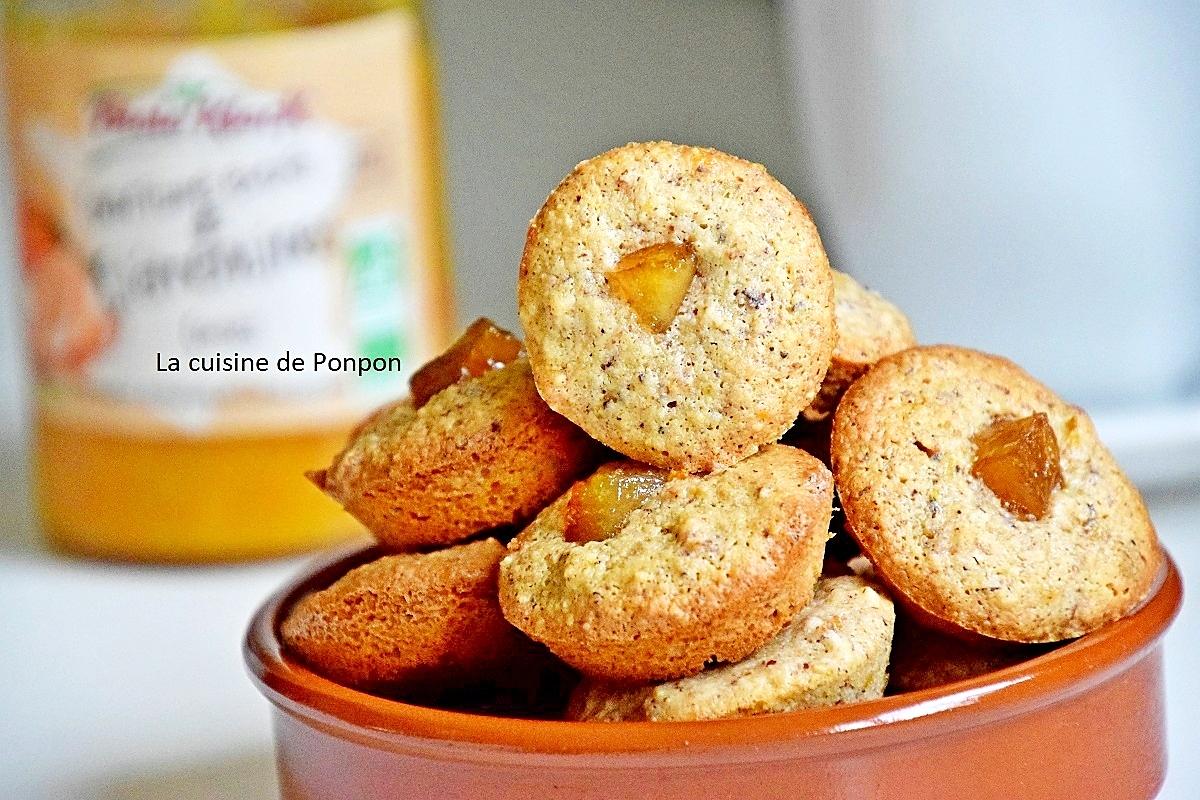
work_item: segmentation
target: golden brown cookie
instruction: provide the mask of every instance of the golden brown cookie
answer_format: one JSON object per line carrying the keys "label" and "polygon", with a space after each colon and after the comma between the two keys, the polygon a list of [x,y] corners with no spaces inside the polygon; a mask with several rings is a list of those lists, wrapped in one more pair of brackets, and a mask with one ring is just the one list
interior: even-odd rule
{"label": "golden brown cookie", "polygon": [[836,340],[829,368],[823,380],[819,394],[803,412],[803,419],[812,422],[828,418],[833,412],[840,398],[850,384],[881,358],[916,344],[909,321],[899,308],[878,294],[864,287],[846,273],[833,270]]}
{"label": "golden brown cookie", "polygon": [[504,620],[496,600],[497,566],[506,548],[493,538],[427,553],[386,556],[352,570],[329,587],[307,595],[297,602],[281,625],[281,635],[288,649],[327,677],[350,686],[378,690],[421,690],[477,681],[526,657],[532,645]]}
{"label": "golden brown cookie", "polygon": [[628,514],[618,532],[606,540],[577,543],[567,540],[569,492],[550,506],[510,543],[510,553],[501,563],[500,600],[507,619],[572,666],[595,677],[627,681],[668,679],[698,673],[709,661],[738,661],[768,640],[812,597],[827,537],[832,490],[829,471],[814,458],[793,448],[773,444],[748,460],[706,476],[668,478],[659,493]]}
{"label": "golden brown cookie", "polygon": [[551,194],[530,225],[518,283],[518,307],[538,388],[548,404],[605,444],[637,461],[693,473],[732,464],[779,439],[816,394],[829,362],[834,340],[831,270],[808,210],[761,167],[715,150],[654,142],[625,145],[581,163]]}
{"label": "golden brown cookie", "polygon": [[575,692],[567,712],[570,719],[593,721],[647,720],[652,721],[704,720],[793,711],[806,708],[850,703],[882,696],[886,684],[895,615],[892,603],[884,593],[861,577],[847,576],[821,579],[814,598],[776,636],[741,662],[709,669],[697,675],[655,685],[633,686],[584,680]]}
{"label": "golden brown cookie", "polygon": [[455,383],[435,394],[419,409],[408,399],[378,412],[362,426],[328,469],[310,477],[387,546],[402,550],[449,544],[496,527],[524,523],[594,463],[596,446],[581,430],[547,407],[537,394],[527,360],[519,359],[503,368]]}
{"label": "golden brown cookie", "polygon": [[[952,630],[1019,642],[1050,642],[1079,636],[1132,611],[1147,593],[1160,567],[1160,550],[1142,499],[1101,443],[1089,418],[1007,360],[962,348],[939,346],[913,348],[883,359],[848,389],[835,414],[832,438],[833,468],[848,527],[883,580],[903,599]],[[998,429],[1038,421],[1053,437],[1027,440],[999,450],[982,446]],[[1023,446],[1056,444],[1057,458],[1025,462]],[[1022,493],[1049,486],[1043,515]]]}
{"label": "golden brown cookie", "polygon": [[903,614],[897,618],[892,653],[888,693],[910,692],[945,685],[983,675],[1026,660],[1047,651],[1048,645],[1025,645],[988,640],[966,641],[919,624]]}

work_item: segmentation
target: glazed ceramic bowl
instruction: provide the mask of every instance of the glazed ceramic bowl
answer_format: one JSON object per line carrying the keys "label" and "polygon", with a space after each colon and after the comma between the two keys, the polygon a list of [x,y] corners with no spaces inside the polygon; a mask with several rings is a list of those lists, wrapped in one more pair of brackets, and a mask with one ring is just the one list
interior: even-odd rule
{"label": "glazed ceramic bowl", "polygon": [[257,612],[246,638],[245,655],[254,680],[272,704],[282,800],[552,798],[698,800],[702,798],[842,798],[998,800],[1153,798],[1163,781],[1165,766],[1162,636],[1180,608],[1181,582],[1173,562],[1167,561],[1150,600],[1135,614],[1044,655],[976,679],[860,704],[733,720],[680,723],[586,723],[508,719],[433,709],[384,699],[341,686],[310,671],[283,651],[277,629],[292,602],[376,554],[369,550],[336,558],[281,590]]}

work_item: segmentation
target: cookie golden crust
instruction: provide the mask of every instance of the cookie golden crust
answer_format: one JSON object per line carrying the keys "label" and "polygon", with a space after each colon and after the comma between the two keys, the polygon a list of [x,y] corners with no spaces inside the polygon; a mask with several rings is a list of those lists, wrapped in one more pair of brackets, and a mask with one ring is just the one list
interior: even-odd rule
{"label": "cookie golden crust", "polygon": [[[660,467],[698,472],[733,463],[778,440],[818,391],[834,345],[832,275],[817,232],[806,209],[762,167],[711,149],[656,142],[625,145],[580,164],[551,194],[530,225],[518,283],[518,307],[538,388],[548,404],[600,441],[631,458]],[[608,278],[623,257],[666,242],[688,247],[694,254],[696,273],[669,327],[659,334],[641,323],[632,306],[612,291]]]}
{"label": "cookie golden crust", "polygon": [[850,384],[884,356],[912,347],[916,342],[908,319],[895,305],[860,284],[846,273],[833,270],[834,288],[836,341],[829,367],[817,396],[803,413],[803,419],[810,422],[826,419],[833,413],[840,398]]}
{"label": "cookie golden crust", "polygon": [[882,696],[886,683],[895,616],[893,605],[885,594],[863,578],[848,576],[822,579],[811,602],[802,609],[779,634],[742,661],[711,669],[691,677],[656,685],[632,687],[585,680],[575,691],[567,713],[570,719],[592,721],[650,720],[655,721],[703,720],[758,715],[855,702]]}
{"label": "cookie golden crust", "polygon": [[[1099,440],[1087,414],[1065,403],[1008,360],[961,348],[938,346],[915,348],[884,358],[848,389],[835,414],[831,446],[833,467],[848,526],[882,579],[919,612],[943,623],[946,629],[1019,642],[1050,642],[1079,636],[1132,611],[1149,591],[1162,559],[1156,536],[1141,498]],[[978,453],[972,439],[996,420],[1023,418],[1045,412],[1057,439],[1063,486],[1052,490],[1049,508],[1042,519],[1016,517],[971,470]]]}
{"label": "cookie golden crust", "polygon": [[592,466],[597,447],[580,429],[549,409],[537,394],[527,360],[519,359],[507,367],[456,383],[437,393],[419,410],[406,400],[375,414],[356,434],[329,469],[313,476],[326,492],[366,526],[381,543],[401,551],[453,543],[495,527],[523,523],[570,484],[575,477]]}
{"label": "cookie golden crust", "polygon": [[822,562],[831,507],[832,483],[829,471],[813,457],[793,448],[774,444],[739,464],[711,475],[669,478],[660,492],[631,513],[614,537],[578,545],[566,540],[568,493],[551,505],[509,544],[510,553],[501,563],[500,602],[508,620],[573,667],[589,675],[618,681],[666,680],[697,673],[709,662],[739,661],[773,636],[812,596]]}
{"label": "cookie golden crust", "polygon": [[493,538],[428,553],[386,556],[354,569],[326,589],[309,594],[296,603],[281,626],[281,636],[289,650],[324,675],[343,684],[367,689],[422,690],[483,679],[523,658],[533,645],[503,619],[496,597],[498,564],[506,548]]}
{"label": "cookie golden crust", "polygon": [[1045,652],[1050,648],[1046,645],[1023,645],[989,640],[969,642],[926,627],[902,616],[897,619],[893,644],[888,691],[892,693],[918,691],[972,678],[1018,663]]}

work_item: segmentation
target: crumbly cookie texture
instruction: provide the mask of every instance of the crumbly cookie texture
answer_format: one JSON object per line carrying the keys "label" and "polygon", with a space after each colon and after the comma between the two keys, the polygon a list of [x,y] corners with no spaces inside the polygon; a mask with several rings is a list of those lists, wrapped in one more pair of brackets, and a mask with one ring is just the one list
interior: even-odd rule
{"label": "crumbly cookie texture", "polygon": [[327,677],[347,685],[370,689],[426,689],[483,679],[520,661],[533,649],[531,643],[503,619],[496,597],[498,565],[506,547],[493,538],[423,554],[388,555],[352,570],[329,587],[305,596],[292,608],[281,626],[281,635],[288,649]]}
{"label": "crumbly cookie texture", "polygon": [[706,663],[740,660],[773,636],[812,596],[821,566],[831,508],[832,483],[829,471],[813,457],[793,448],[776,444],[725,470],[703,476],[669,478],[660,493],[629,514],[616,536],[579,545],[566,540],[568,493],[550,506],[508,545],[511,552],[501,563],[500,602],[507,619],[573,667],[591,676],[628,681],[671,679],[700,672]]}
{"label": "crumbly cookie texture", "polygon": [[897,619],[892,651],[888,692],[893,693],[917,691],[966,680],[1016,664],[1043,653],[1049,649],[1050,645],[1026,645],[986,640],[968,642],[920,624],[902,615]]}
{"label": "crumbly cookie texture", "polygon": [[845,273],[833,270],[836,340],[829,368],[817,396],[803,412],[803,419],[810,422],[826,419],[833,413],[841,396],[852,383],[882,357],[915,345],[916,341],[907,318],[900,309],[877,293],[870,290]]}
{"label": "crumbly cookie texture", "polygon": [[[832,274],[808,210],[760,166],[711,149],[656,142],[624,145],[580,164],[551,194],[530,225],[518,283],[518,307],[538,388],[547,403],[607,446],[644,463],[694,473],[732,464],[779,439],[818,392],[834,343]],[[632,307],[613,292],[606,279],[623,256],[664,242],[686,245],[695,252],[696,274],[674,319],[662,334],[643,326]]]}
{"label": "crumbly cookie texture", "polygon": [[849,703],[881,697],[886,685],[895,614],[891,600],[877,587],[857,576],[822,578],[814,597],[778,635],[741,662],[710,669],[692,677],[650,686],[633,686],[586,681],[576,689],[567,713],[570,719],[593,721],[647,720],[652,721],[703,720],[792,711],[800,709]]}
{"label": "crumbly cookie texture", "polygon": [[[1005,359],[957,347],[918,347],[884,358],[848,389],[835,414],[831,444],[834,473],[849,530],[896,595],[948,630],[1020,642],[1050,642],[1079,636],[1132,611],[1148,593],[1160,568],[1161,553],[1142,499],[1101,443],[1089,418]],[[1047,515],[1040,519],[1019,519],[1006,510],[992,490],[971,472],[977,453],[972,438],[996,420],[1024,418],[1039,412],[1047,414],[1058,443],[1064,485],[1053,490]]]}
{"label": "crumbly cookie texture", "polygon": [[328,470],[312,475],[315,481],[384,544],[402,551],[456,542],[495,527],[525,523],[595,462],[597,447],[580,429],[549,409],[537,394],[528,361],[520,358],[508,366],[448,386],[418,409],[408,399],[381,411],[361,426]]}

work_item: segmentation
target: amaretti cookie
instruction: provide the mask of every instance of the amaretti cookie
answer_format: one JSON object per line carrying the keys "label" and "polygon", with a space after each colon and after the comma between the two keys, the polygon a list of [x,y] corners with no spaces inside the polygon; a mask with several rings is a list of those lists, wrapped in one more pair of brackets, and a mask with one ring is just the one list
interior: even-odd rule
{"label": "amaretti cookie", "polygon": [[547,403],[603,443],[633,459],[661,467],[697,472],[735,463],[780,438],[819,391],[834,343],[832,274],[816,229],[805,207],[760,166],[711,149],[655,142],[625,145],[581,163],[551,194],[530,225],[518,283],[518,307],[537,386]]}
{"label": "amaretti cookie", "polygon": [[650,686],[630,686],[585,680],[576,690],[568,710],[568,718],[592,721],[648,720],[653,721],[702,720],[745,716],[848,703],[881,697],[886,686],[895,612],[891,600],[875,586],[858,576],[821,579],[814,597],[779,634],[741,662],[710,669],[691,677]]}
{"label": "amaretti cookie", "polygon": [[431,394],[420,407],[412,397],[379,411],[362,426],[328,469],[309,476],[367,527],[381,543],[402,551],[459,542],[481,531],[525,522],[593,465],[598,447],[578,428],[546,406],[536,391],[528,361],[520,357],[506,365],[458,380]]}
{"label": "amaretti cookie", "polygon": [[[510,552],[501,563],[500,602],[507,619],[573,667],[589,675],[619,681],[665,680],[697,673],[708,663],[740,660],[772,637],[813,596],[828,533],[832,491],[831,475],[821,462],[794,448],[773,444],[749,459],[705,477],[663,477],[657,486],[631,483],[637,475],[634,465],[623,465],[621,474],[602,473],[578,484],[544,511],[509,544]],[[590,522],[598,516],[610,518],[604,525]]]}
{"label": "amaretti cookie", "polygon": [[1134,610],[1151,587],[1162,559],[1155,533],[1140,496],[1102,444],[1085,412],[1064,402],[1008,360],[961,348],[937,346],[913,348],[883,359],[848,389],[835,414],[831,444],[834,473],[848,528],[883,579],[908,603],[948,630],[1020,642],[1051,642],[1079,636]]}
{"label": "amaretti cookie", "polygon": [[1028,645],[987,640],[967,641],[920,624],[901,615],[896,622],[889,673],[888,692],[893,693],[917,691],[973,678],[1026,660],[1047,651],[1050,645]]}
{"label": "amaretti cookie", "polygon": [[288,648],[322,674],[344,684],[367,689],[423,691],[486,679],[527,658],[533,645],[504,620],[497,601],[497,572],[506,547],[493,538],[422,554],[388,555],[353,569],[329,587],[305,596],[292,608],[280,627],[282,638]]}
{"label": "amaretti cookie", "polygon": [[803,412],[803,420],[812,422],[828,418],[833,412],[841,396],[851,383],[881,358],[916,344],[909,321],[900,309],[877,293],[867,289],[846,273],[833,270],[836,340],[830,363],[817,396]]}

